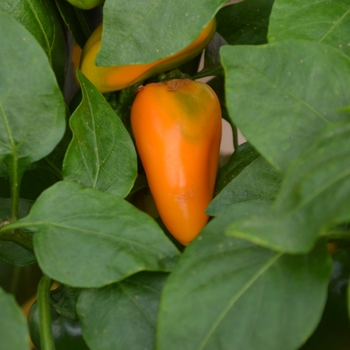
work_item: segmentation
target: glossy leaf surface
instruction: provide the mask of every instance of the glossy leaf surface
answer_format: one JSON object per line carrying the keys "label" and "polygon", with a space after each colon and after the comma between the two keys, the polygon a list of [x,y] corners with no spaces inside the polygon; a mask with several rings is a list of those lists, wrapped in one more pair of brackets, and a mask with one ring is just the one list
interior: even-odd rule
{"label": "glossy leaf surface", "polygon": [[322,128],[329,122],[347,118],[344,113],[338,113],[338,109],[348,104],[350,87],[350,58],[331,46],[315,42],[290,40],[271,45],[249,46],[226,46],[221,49],[221,55],[226,73],[226,94],[228,110],[232,120],[238,127],[249,142],[274,166],[285,171],[290,163],[313,139]]}
{"label": "glossy leaf surface", "polygon": [[272,209],[266,215],[247,218],[232,224],[228,230],[228,234],[247,239],[277,249],[293,252],[304,252],[310,250],[321,235],[327,233],[327,229],[350,220],[350,213],[348,209],[350,205],[350,169],[348,160],[350,156],[350,121],[341,121],[327,125],[310,146],[297,158],[288,171],[279,195]]}
{"label": "glossy leaf surface", "polygon": [[298,348],[311,333],[316,326],[321,316],[326,298],[328,280],[331,273],[331,262],[324,244],[319,245],[312,253],[305,255],[289,255],[268,250],[246,241],[225,236],[224,232],[229,223],[251,212],[255,212],[260,208],[248,203],[240,203],[234,210],[230,210],[212,221],[190,246],[186,250],[164,287],[161,302],[159,317],[158,349],[225,349],[242,348],[246,349],[293,350]]}
{"label": "glossy leaf surface", "polygon": [[63,171],[64,179],[82,184],[83,186],[97,189],[120,197],[124,197],[128,194],[134,183],[137,173],[136,152],[130,136],[120,119],[101,94],[79,70],[78,76],[81,83],[83,98],[81,103],[75,111],[70,120],[70,124],[73,134],[73,138],[65,156]]}
{"label": "glossy leaf surface", "polygon": [[137,0],[119,0],[115,1],[107,1],[104,6],[104,28],[101,49],[97,56],[97,65],[106,66],[153,62],[161,58],[169,56],[183,49],[194,41],[216,13],[225,0],[204,0],[192,3],[185,0],[171,1],[172,0],[159,1],[145,0],[141,2]]}
{"label": "glossy leaf surface", "polygon": [[267,43],[267,37],[269,18],[274,0],[246,0],[241,2],[236,3],[223,7],[217,14],[218,25],[217,30],[225,39],[230,45],[258,45]]}
{"label": "glossy leaf surface", "polygon": [[[56,81],[55,77],[44,52],[32,35],[17,22],[6,14],[0,12],[0,32],[8,33],[1,38],[2,48],[0,52],[0,75],[1,79],[0,94],[0,163],[6,162],[8,166],[8,172],[15,182],[21,172],[31,163],[45,156],[52,151],[63,135],[65,127],[65,107],[63,98]],[[35,117],[35,123],[32,122]]]}
{"label": "glossy leaf surface", "polygon": [[[33,35],[44,50],[52,67],[56,74],[59,84],[63,89],[65,72],[65,63],[68,53],[66,49],[65,36],[59,15],[55,5],[54,1],[38,0],[33,0],[29,1],[25,0],[2,0],[0,3],[0,11],[6,12],[20,23]],[[29,70],[30,65],[24,67]]]}
{"label": "glossy leaf surface", "polygon": [[107,350],[111,349],[118,350],[130,349],[137,350],[153,350],[155,347],[155,336],[157,321],[157,315],[162,288],[167,278],[167,274],[163,273],[148,272],[144,272],[132,276],[120,282],[99,289],[83,290],[79,298],[77,306],[79,317],[82,323],[83,334],[88,344],[93,349]]}
{"label": "glossy leaf surface", "polygon": [[166,237],[157,224],[147,215],[141,212],[124,200],[93,189],[87,189],[75,183],[63,181],[51,187],[40,196],[33,206],[29,215],[15,223],[12,227],[21,227],[34,231],[34,249],[40,266],[44,273],[56,280],[74,287],[100,287],[124,279],[132,274],[143,270],[158,271],[170,271],[178,259],[178,251]]}
{"label": "glossy leaf surface", "polygon": [[287,39],[304,39],[326,43],[331,45],[339,49],[350,56],[349,35],[350,37],[350,0],[339,0],[335,1],[323,0],[306,2],[302,0],[275,0],[271,15],[268,34],[269,42],[279,41]]}
{"label": "glossy leaf surface", "polygon": [[282,178],[281,174],[261,157],[258,157],[244,169],[216,196],[207,209],[208,214],[216,216],[225,210],[229,205],[236,203],[253,200],[270,200],[276,197],[281,186]]}
{"label": "glossy leaf surface", "polygon": [[27,350],[30,348],[29,337],[26,324],[24,315],[19,307],[16,303],[14,298],[12,295],[5,293],[0,287],[0,307],[1,311],[0,326],[0,333],[1,343],[0,348],[5,350],[6,349]]}

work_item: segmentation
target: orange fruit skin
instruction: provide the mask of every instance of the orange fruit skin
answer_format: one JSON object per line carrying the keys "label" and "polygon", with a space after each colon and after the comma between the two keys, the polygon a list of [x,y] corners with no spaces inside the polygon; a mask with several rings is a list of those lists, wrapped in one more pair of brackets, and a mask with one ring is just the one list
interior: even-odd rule
{"label": "orange fruit skin", "polygon": [[222,126],[221,121],[221,110],[219,101],[214,91],[206,84],[186,79],[180,80],[176,79],[163,83],[148,84],[138,93],[131,109],[131,125],[136,144],[158,212],[163,222],[171,234],[182,244],[186,245],[195,238],[206,224],[209,218],[205,211],[213,196],[218,165]]}

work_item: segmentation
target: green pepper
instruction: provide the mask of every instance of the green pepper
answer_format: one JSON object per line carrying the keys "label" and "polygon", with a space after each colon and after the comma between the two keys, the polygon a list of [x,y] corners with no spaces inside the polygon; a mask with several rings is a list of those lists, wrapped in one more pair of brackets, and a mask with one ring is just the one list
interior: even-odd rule
{"label": "green pepper", "polygon": [[[52,330],[55,347],[56,350],[89,350],[89,348],[86,344],[82,336],[82,333],[80,321],[66,316],[60,315],[51,304]],[[28,323],[31,340],[37,350],[41,350],[40,343],[39,318],[38,305],[36,300],[30,310],[28,316]]]}

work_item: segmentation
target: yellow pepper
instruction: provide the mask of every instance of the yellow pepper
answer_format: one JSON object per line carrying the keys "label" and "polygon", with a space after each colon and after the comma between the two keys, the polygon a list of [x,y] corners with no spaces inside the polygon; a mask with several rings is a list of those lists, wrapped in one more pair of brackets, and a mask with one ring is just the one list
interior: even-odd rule
{"label": "yellow pepper", "polygon": [[83,49],[80,66],[80,69],[83,73],[97,88],[102,93],[115,91],[123,89],[152,76],[173,69],[190,60],[200,53],[207,45],[215,33],[216,25],[216,21],[214,17],[211,22],[204,29],[196,40],[186,48],[175,54],[157,61],[145,64],[137,64],[122,66],[100,67],[95,64],[96,57],[101,45],[102,27],[102,23],[97,27],[88,40]]}
{"label": "yellow pepper", "polygon": [[222,125],[220,103],[215,93],[207,84],[187,79],[176,79],[163,83],[149,83],[138,92],[131,109],[131,125],[136,144],[157,209],[164,224],[172,235],[182,244],[186,245],[193,240],[206,224],[209,218],[205,211],[213,196],[218,164]]}

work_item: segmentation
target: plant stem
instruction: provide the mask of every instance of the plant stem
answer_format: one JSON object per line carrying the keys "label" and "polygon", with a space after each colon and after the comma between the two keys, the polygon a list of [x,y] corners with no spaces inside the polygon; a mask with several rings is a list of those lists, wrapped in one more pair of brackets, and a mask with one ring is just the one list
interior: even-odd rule
{"label": "plant stem", "polygon": [[15,243],[19,245],[30,252],[34,254],[33,244],[32,239],[32,237],[25,232],[17,229],[16,225],[15,223],[10,225],[8,224],[0,223],[0,241],[10,241]]}
{"label": "plant stem", "polygon": [[41,349],[46,350],[55,350],[55,348],[52,331],[51,309],[50,302],[50,289],[53,283],[52,279],[45,275],[43,275],[39,283],[38,290],[38,296],[37,294],[39,316],[40,326],[40,339]]}
{"label": "plant stem", "polygon": [[235,151],[238,147],[238,131],[237,126],[232,123],[231,123],[233,138],[233,145]]}

